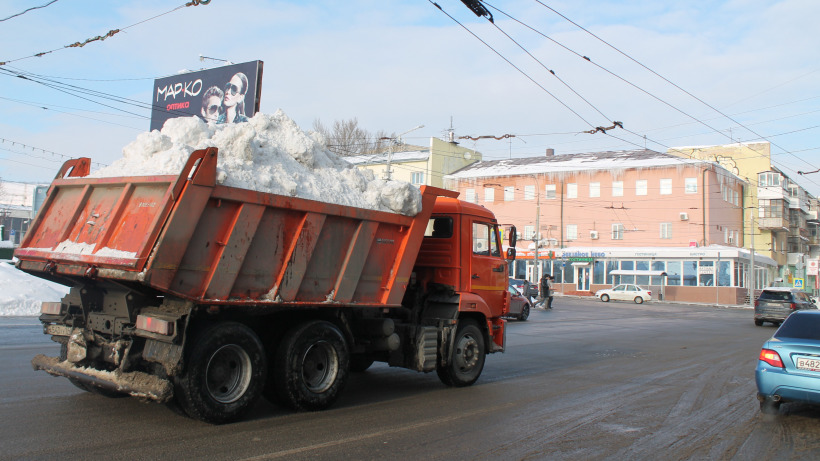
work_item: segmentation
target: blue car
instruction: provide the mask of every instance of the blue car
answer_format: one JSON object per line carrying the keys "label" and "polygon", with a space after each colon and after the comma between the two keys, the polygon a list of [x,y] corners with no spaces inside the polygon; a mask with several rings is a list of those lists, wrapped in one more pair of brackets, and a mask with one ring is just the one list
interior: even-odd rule
{"label": "blue car", "polygon": [[767,414],[777,414],[782,402],[795,402],[820,405],[820,311],[811,310],[809,311],[795,311],[785,319],[772,338],[765,343],[760,353],[755,375],[761,411]]}

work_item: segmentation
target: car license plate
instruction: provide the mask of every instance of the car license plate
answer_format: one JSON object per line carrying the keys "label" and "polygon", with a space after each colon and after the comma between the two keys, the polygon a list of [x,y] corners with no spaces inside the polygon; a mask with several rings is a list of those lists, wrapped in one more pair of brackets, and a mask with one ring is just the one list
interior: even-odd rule
{"label": "car license plate", "polygon": [[798,357],[796,361],[796,368],[802,370],[816,371],[820,371],[820,358]]}

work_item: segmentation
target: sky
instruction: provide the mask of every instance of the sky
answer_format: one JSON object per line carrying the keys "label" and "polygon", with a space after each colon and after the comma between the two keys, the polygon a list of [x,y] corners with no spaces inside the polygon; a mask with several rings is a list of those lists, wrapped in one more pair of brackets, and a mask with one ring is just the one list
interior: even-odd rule
{"label": "sky", "polygon": [[[650,0],[595,1],[499,0],[484,3],[495,22],[476,16],[459,0],[318,1],[211,0],[207,5],[187,6],[181,1],[7,0],[0,5],[0,84],[0,176],[5,181],[49,182],[65,159],[88,155],[95,169],[121,158],[123,147],[149,128],[149,112],[127,101],[150,102],[154,78],[223,65],[258,60],[264,61],[261,111],[269,114],[281,109],[306,131],[319,119],[325,124],[355,118],[365,130],[401,133],[423,124],[403,138],[409,143],[426,145],[430,136],[445,138],[451,126],[456,137],[515,135],[505,139],[460,140],[462,145],[480,151],[486,160],[539,156],[552,147],[557,155],[648,147],[663,152],[670,147],[771,141],[773,164],[814,195],[820,197],[820,173],[799,175],[820,168],[820,30],[815,23],[820,14],[820,2],[813,0],[740,0],[675,2]],[[112,28],[121,32],[78,48],[64,46],[106,34]],[[55,88],[51,81],[77,86],[76,95]],[[625,127],[589,134],[596,127],[610,127],[617,120]],[[90,96],[91,90],[113,96],[126,102]],[[31,79],[19,78],[20,73],[38,75]]]}

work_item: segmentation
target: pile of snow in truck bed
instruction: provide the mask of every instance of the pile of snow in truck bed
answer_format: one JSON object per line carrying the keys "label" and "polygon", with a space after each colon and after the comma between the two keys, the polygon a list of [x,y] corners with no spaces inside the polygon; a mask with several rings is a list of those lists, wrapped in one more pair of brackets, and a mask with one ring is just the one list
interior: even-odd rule
{"label": "pile of snow in truck bed", "polygon": [[305,133],[280,109],[273,115],[257,113],[249,122],[233,124],[207,124],[197,117],[174,118],[167,121],[162,130],[142,133],[132,142],[123,148],[123,157],[109,166],[92,173],[91,177],[133,176],[179,174],[193,150],[211,147],[218,147],[218,164],[217,181],[223,185],[362,208],[399,213],[412,216],[421,210],[421,196],[417,188],[406,182],[398,181],[385,181],[375,178],[372,171],[358,169],[326,149],[323,137],[315,132]]}

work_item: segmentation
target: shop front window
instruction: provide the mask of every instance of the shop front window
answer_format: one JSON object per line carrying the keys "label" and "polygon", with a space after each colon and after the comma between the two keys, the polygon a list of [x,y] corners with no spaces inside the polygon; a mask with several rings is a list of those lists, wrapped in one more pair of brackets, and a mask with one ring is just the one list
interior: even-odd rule
{"label": "shop front window", "polygon": [[667,285],[674,286],[680,286],[682,283],[682,261],[669,261],[667,264]]}
{"label": "shop front window", "polygon": [[714,286],[714,261],[700,261],[699,278],[699,286]]}
{"label": "shop front window", "polygon": [[593,284],[603,284],[604,282],[605,271],[606,261],[597,260],[599,261],[594,261],[593,266]]}
{"label": "shop front window", "polygon": [[731,261],[719,261],[717,269],[717,276],[718,286],[731,286]]}
{"label": "shop front window", "polygon": [[683,286],[697,286],[698,279],[697,278],[697,261],[683,261]]}
{"label": "shop front window", "polygon": [[[651,261],[651,270],[656,271],[666,271],[666,265],[665,261]],[[651,285],[662,285],[663,281],[663,276],[651,276]]]}

